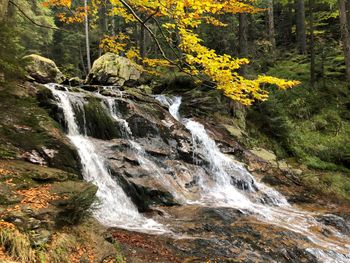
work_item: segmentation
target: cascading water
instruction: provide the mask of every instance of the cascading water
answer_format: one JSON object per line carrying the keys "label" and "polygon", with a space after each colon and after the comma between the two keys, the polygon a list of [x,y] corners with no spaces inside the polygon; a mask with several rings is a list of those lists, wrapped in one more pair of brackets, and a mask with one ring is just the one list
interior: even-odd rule
{"label": "cascading water", "polygon": [[[219,206],[237,208],[244,212],[247,211],[266,223],[279,226],[303,235],[312,242],[315,246],[305,246],[305,250],[314,255],[322,262],[350,262],[350,239],[336,232],[332,228],[328,229],[332,235],[327,237],[318,232],[312,231],[312,229],[325,227],[316,221],[312,214],[301,211],[289,205],[285,198],[275,190],[257,181],[242,165],[220,152],[214,140],[210,138],[203,125],[190,119],[181,118],[179,111],[181,104],[181,98],[177,97],[173,99],[163,96],[156,97],[161,103],[169,107],[170,114],[185,126],[192,135],[194,151],[193,159],[198,158],[198,163],[188,170],[184,164],[180,165],[181,171],[173,176],[167,172],[168,164],[155,157],[150,156],[143,147],[147,147],[145,143],[133,136],[128,123],[120,112],[115,98],[95,93],[111,117],[117,122],[124,140],[128,141],[129,148],[137,159],[138,165],[149,173],[161,187],[172,194],[177,202],[184,204],[198,204],[211,207]],[[97,185],[99,189],[97,195],[100,200],[100,206],[94,213],[95,217],[102,223],[108,226],[117,226],[122,228],[155,233],[163,233],[168,231],[151,219],[147,219],[138,213],[137,209],[130,199],[116,181],[111,177],[106,164],[108,160],[103,159],[99,151],[101,142],[87,136],[84,106],[85,101],[83,93],[73,93],[66,90],[56,90],[54,84],[46,85],[57,98],[64,114],[69,138],[76,147],[80,156],[83,168],[83,174],[85,179]],[[191,189],[187,189],[188,177],[182,182],[180,177],[187,173],[192,173],[196,187]],[[74,110],[77,110],[83,114],[83,125],[78,126]],[[109,92],[109,87],[104,87],[104,91]]]}
{"label": "cascading water", "polygon": [[111,97],[105,97],[103,98],[107,105],[108,110],[113,118],[115,120],[122,125],[122,134],[124,138],[126,138],[133,134],[132,133],[128,124],[126,120],[125,120],[120,117],[116,108],[115,101],[115,99]]}
{"label": "cascading water", "polygon": [[[253,212],[258,218],[271,224],[277,225],[303,235],[316,245],[305,250],[312,254],[322,262],[350,262],[350,239],[333,230],[333,237],[328,238],[320,233],[314,233],[311,229],[325,227],[318,223],[311,214],[300,211],[290,206],[287,201],[280,193],[261,183],[257,182],[245,168],[228,157],[221,153],[214,140],[210,138],[203,125],[195,121],[189,119],[181,118],[179,111],[181,103],[181,97],[170,98],[163,95],[159,95],[155,97],[159,102],[168,107],[171,115],[177,120],[183,123],[192,135],[194,152],[201,155],[207,162],[207,170],[212,177],[211,180],[201,179],[199,182],[203,191],[202,198],[204,205],[211,205],[228,206]],[[259,200],[253,200],[248,196],[252,192],[261,192],[270,200],[265,204]],[[241,187],[236,188],[238,182]],[[338,240],[337,241],[337,237],[342,237]]]}
{"label": "cascading water", "polygon": [[[85,180],[94,184],[98,187],[97,196],[99,200],[98,208],[94,212],[94,216],[103,224],[107,226],[117,226],[122,228],[138,230],[151,230],[155,232],[164,232],[163,227],[151,219],[147,219],[140,214],[135,206],[115,180],[111,176],[105,164],[103,159],[97,152],[92,139],[80,133],[76,120],[72,102],[80,98],[75,94],[65,91],[56,90],[56,84],[47,84],[46,87],[51,90],[54,95],[58,100],[59,105],[63,111],[68,130],[68,137],[77,149],[80,157],[83,168],[83,175]],[[80,103],[74,103],[76,106]]]}

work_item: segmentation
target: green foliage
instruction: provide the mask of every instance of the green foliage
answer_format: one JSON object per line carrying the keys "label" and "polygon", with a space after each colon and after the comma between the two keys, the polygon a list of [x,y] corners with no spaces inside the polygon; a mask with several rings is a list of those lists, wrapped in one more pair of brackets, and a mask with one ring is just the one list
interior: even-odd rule
{"label": "green foliage", "polygon": [[302,176],[302,182],[306,185],[310,187],[314,192],[319,193],[327,194],[327,195],[341,199],[346,199],[344,200],[350,201],[350,177],[343,174],[337,173],[324,173],[320,174],[314,173],[310,173]]}
{"label": "green foliage", "polygon": [[[51,43],[52,39],[53,30],[46,28],[37,26],[33,24],[19,12],[16,10],[15,14],[15,18],[17,22],[19,30],[19,34],[23,44],[26,49],[27,53],[35,53],[40,54],[47,55],[47,51],[46,47]],[[55,27],[54,22],[53,16],[51,15],[51,11],[44,7],[42,4],[45,0],[30,1],[22,0],[18,0],[17,3],[24,12],[38,24],[46,26]]]}
{"label": "green foliage", "polygon": [[118,263],[125,263],[126,261],[122,253],[122,250],[118,241],[113,240],[113,245],[115,249],[116,253],[115,258],[115,262]]}
{"label": "green foliage", "polygon": [[[298,79],[302,81],[302,85],[287,92],[279,91],[273,91],[268,101],[255,106],[248,114],[248,120],[252,134],[261,142],[265,141],[265,145],[275,150],[281,159],[292,155],[312,169],[350,172],[349,167],[350,140],[349,136],[350,132],[349,111],[348,106],[350,95],[345,83],[337,80],[336,78],[326,79],[319,78],[314,88],[309,86],[309,68],[307,56],[296,55],[292,53],[287,58],[276,62],[275,66],[270,69],[268,73],[280,77]],[[336,66],[343,62],[335,56],[333,60],[328,60],[324,65],[330,65],[329,68],[333,68],[334,76],[340,76],[342,69]],[[335,49],[331,49],[325,56],[333,56]],[[326,68],[325,73],[331,73]]]}
{"label": "green foliage", "polygon": [[[24,75],[21,59],[25,54],[36,53],[38,54],[49,55],[47,47],[52,41],[52,30],[42,27],[36,26],[15,7],[10,4],[10,11],[8,17],[0,23],[0,72],[4,72],[7,78],[18,78]],[[43,0],[33,1],[17,0],[16,3],[26,15],[38,24],[54,27],[54,22],[50,11],[42,6]]]}
{"label": "green foliage", "polygon": [[57,219],[57,223],[60,225],[76,225],[80,223],[89,216],[94,208],[92,206],[96,199],[97,186],[91,185],[86,187],[80,191],[76,192],[68,199],[61,205],[62,211],[58,214]]}
{"label": "green foliage", "polygon": [[4,73],[7,78],[21,77],[24,73],[21,66],[20,58],[24,51],[24,47],[23,47],[20,39],[18,36],[18,28],[14,26],[14,22],[12,21],[0,22],[0,25],[0,72]]}

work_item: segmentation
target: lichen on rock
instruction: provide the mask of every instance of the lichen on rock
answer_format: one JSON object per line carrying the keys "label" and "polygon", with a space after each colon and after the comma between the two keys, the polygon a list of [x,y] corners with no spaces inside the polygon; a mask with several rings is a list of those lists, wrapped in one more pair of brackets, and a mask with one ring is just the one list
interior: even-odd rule
{"label": "lichen on rock", "polygon": [[30,54],[32,55],[25,56],[23,59],[25,63],[26,64],[25,69],[28,75],[26,76],[31,80],[35,80],[35,81],[43,84],[53,82],[58,83],[62,83],[66,78],[63,74],[58,68],[54,61],[36,54]]}
{"label": "lichen on rock", "polygon": [[138,66],[128,59],[111,53],[106,53],[95,61],[89,74],[86,81],[89,84],[113,85],[120,86],[132,86],[137,83],[140,78],[141,74]]}

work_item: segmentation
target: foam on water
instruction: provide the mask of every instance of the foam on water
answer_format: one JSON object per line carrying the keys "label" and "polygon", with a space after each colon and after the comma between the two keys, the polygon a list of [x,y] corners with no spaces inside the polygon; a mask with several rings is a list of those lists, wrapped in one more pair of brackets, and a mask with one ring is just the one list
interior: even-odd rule
{"label": "foam on water", "polygon": [[[315,233],[311,228],[326,227],[317,222],[312,214],[301,211],[289,205],[285,197],[275,190],[262,183],[256,181],[252,175],[241,165],[225,155],[221,153],[214,140],[210,138],[203,125],[193,120],[182,118],[179,113],[181,102],[181,97],[171,98],[163,95],[159,95],[155,97],[159,102],[168,107],[171,115],[177,120],[183,123],[191,133],[193,142],[194,152],[204,158],[207,163],[206,167],[212,178],[208,179],[202,178],[199,182],[203,191],[201,203],[205,205],[232,207],[248,211],[255,214],[258,218],[268,223],[279,226],[303,235],[311,241],[316,246],[305,249],[310,253],[314,255],[320,262],[350,262],[350,239],[332,229],[333,237],[326,237],[320,233]],[[259,192],[268,198],[268,202],[258,202],[248,197],[253,192]],[[238,190],[233,182],[238,180],[243,187]]]}
{"label": "foam on water", "polygon": [[80,133],[73,109],[72,102],[77,99],[76,94],[62,91],[55,89],[56,84],[47,84],[46,87],[51,90],[54,95],[58,100],[59,106],[62,108],[68,129],[68,137],[77,149],[80,157],[83,168],[83,176],[86,181],[91,182],[98,187],[97,196],[99,200],[97,209],[93,211],[95,217],[104,225],[112,227],[119,227],[127,229],[143,231],[151,231],[154,233],[164,233],[165,229],[158,223],[151,219],[147,219],[139,213],[136,207],[115,180],[114,180],[109,172],[104,160],[98,153],[91,139],[85,135]]}

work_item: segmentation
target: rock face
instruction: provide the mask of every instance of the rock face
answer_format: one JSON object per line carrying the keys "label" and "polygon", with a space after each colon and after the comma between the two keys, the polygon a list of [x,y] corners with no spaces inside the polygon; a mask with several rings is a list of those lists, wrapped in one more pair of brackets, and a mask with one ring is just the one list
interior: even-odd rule
{"label": "rock face", "polygon": [[65,79],[65,77],[55,64],[55,62],[47,58],[37,55],[33,54],[31,55],[26,56],[22,59],[25,61],[26,65],[25,70],[27,71],[28,75],[29,78],[43,84],[53,82],[58,83],[62,83]]}
{"label": "rock face", "polygon": [[111,53],[106,53],[94,62],[91,70],[87,78],[86,82],[90,84],[112,85],[121,86],[125,85],[127,86],[135,84],[140,78],[141,74],[139,70],[135,64],[128,59]]}

